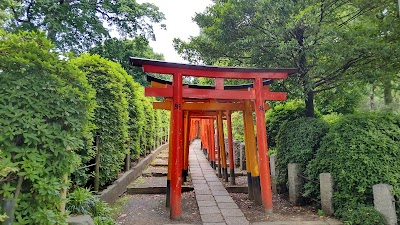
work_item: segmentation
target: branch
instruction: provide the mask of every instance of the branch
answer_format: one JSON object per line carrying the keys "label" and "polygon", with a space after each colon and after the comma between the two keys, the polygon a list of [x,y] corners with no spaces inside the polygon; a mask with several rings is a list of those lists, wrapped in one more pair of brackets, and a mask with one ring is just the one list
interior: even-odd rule
{"label": "branch", "polygon": [[312,93],[317,94],[321,92],[322,92],[333,89],[339,86],[340,85],[335,85],[333,86],[328,87],[321,89],[312,91]]}
{"label": "branch", "polygon": [[333,72],[332,74],[315,82],[315,87],[317,87],[327,83],[335,79],[344,73],[352,66],[356,63],[363,59],[366,59],[362,56],[360,56],[360,57],[352,59],[351,59],[344,64]]}

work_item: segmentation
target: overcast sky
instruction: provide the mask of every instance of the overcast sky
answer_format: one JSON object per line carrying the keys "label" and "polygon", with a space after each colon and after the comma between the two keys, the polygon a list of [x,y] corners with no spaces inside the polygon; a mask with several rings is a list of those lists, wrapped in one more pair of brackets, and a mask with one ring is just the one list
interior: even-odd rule
{"label": "overcast sky", "polygon": [[176,52],[173,47],[172,42],[173,38],[180,38],[186,41],[191,36],[195,36],[199,34],[199,28],[192,20],[192,18],[196,12],[202,12],[213,2],[210,0],[137,0],[138,3],[149,2],[158,6],[160,11],[165,14],[166,20],[162,22],[167,25],[167,30],[161,30],[159,25],[154,26],[156,38],[155,42],[151,41],[150,44],[156,53],[162,53],[164,56],[166,61],[175,62],[185,62]]}

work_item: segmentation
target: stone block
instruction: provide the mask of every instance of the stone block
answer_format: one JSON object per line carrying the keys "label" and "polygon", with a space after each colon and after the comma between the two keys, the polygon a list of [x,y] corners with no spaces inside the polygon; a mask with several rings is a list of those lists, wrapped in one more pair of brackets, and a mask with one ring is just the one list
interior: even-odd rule
{"label": "stone block", "polygon": [[92,218],[88,215],[79,215],[81,216],[77,216],[69,217],[67,220],[68,225],[94,225],[94,222]]}
{"label": "stone block", "polygon": [[376,210],[382,214],[385,218],[387,222],[387,225],[397,225],[397,219],[395,207],[394,197],[392,192],[393,188],[391,185],[385,184],[378,184],[373,186],[374,206]]}
{"label": "stone block", "polygon": [[233,144],[233,148],[235,159],[234,157],[235,167],[240,167],[241,163],[241,159],[240,146],[241,142],[239,141],[234,141]]}
{"label": "stone block", "polygon": [[221,214],[205,214],[201,215],[202,222],[205,223],[213,223],[224,222],[224,220]]}
{"label": "stone block", "polygon": [[288,163],[288,173],[289,193],[289,201],[295,205],[300,205],[302,202],[302,195],[301,193],[303,189],[304,179],[301,177],[302,173],[301,169],[299,164],[294,163],[290,163],[289,165]]}
{"label": "stone block", "polygon": [[330,216],[334,213],[333,202],[333,181],[332,177],[330,173],[322,173],[319,175],[320,183],[321,203],[321,208],[325,214],[325,215]]}
{"label": "stone block", "polygon": [[277,186],[276,181],[277,177],[276,170],[276,155],[274,154],[270,156],[269,159],[270,164],[271,178],[272,191],[277,194]]}

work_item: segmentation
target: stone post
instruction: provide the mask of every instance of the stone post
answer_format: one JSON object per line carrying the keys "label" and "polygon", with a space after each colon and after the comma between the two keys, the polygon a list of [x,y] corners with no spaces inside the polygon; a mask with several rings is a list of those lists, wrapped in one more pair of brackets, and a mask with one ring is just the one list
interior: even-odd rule
{"label": "stone post", "polygon": [[276,159],[276,154],[272,154],[274,155],[270,155],[270,167],[271,175],[272,185],[272,189],[273,193],[277,194],[277,186],[276,181],[277,177],[276,170],[276,163],[275,165]]}
{"label": "stone post", "polygon": [[321,204],[321,208],[325,214],[325,215],[330,216],[334,213],[333,202],[333,181],[332,177],[330,173],[321,173],[319,176],[320,184]]}
{"label": "stone post", "polygon": [[299,164],[295,163],[292,163],[288,164],[288,173],[289,193],[289,201],[295,205],[300,205],[302,202],[302,196],[301,192],[303,189],[304,179],[301,177],[302,173],[301,169]]}
{"label": "stone post", "polygon": [[392,186],[387,184],[376,184],[378,185],[373,185],[373,189],[374,205],[376,210],[382,214],[385,218],[387,222],[387,225],[397,225],[397,219],[395,207],[394,197],[392,191]]}

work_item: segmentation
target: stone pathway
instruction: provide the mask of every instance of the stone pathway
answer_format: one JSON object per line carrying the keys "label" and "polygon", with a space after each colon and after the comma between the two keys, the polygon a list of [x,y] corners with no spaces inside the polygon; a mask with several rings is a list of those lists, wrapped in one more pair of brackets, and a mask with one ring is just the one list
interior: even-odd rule
{"label": "stone pathway", "polygon": [[203,225],[248,225],[249,222],[226,190],[223,185],[215,174],[215,172],[200,149],[200,140],[194,140],[190,147],[190,154],[189,158],[190,172],[200,213]]}

